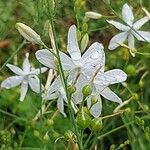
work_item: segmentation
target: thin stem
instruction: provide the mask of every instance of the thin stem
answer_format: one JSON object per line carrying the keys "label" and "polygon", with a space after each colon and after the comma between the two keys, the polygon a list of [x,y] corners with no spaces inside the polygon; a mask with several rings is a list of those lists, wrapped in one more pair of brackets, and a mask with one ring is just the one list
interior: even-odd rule
{"label": "thin stem", "polygon": [[93,133],[91,132],[84,144],[83,147],[85,149],[88,143],[89,142],[93,135]]}
{"label": "thin stem", "polygon": [[16,51],[14,51],[12,55],[8,58],[6,62],[1,66],[0,71],[7,65],[7,62],[8,64],[11,60],[18,52],[26,43],[25,39],[19,46]]}
{"label": "thin stem", "polygon": [[59,70],[60,76],[65,90],[67,99],[68,101],[68,107],[70,110],[70,115],[72,122],[72,123],[74,127],[77,138],[79,149],[80,150],[82,150],[82,144],[80,140],[80,136],[78,130],[78,129],[74,115],[73,108],[72,110],[71,103],[71,97],[70,97],[68,92],[67,89],[67,81],[64,73],[63,68],[60,57],[58,46],[56,39],[56,33],[54,24],[53,19],[52,12],[50,8],[51,8],[48,0],[47,0],[49,12],[49,18],[51,26],[51,27],[53,34],[54,39],[54,43],[56,47],[56,52]]}

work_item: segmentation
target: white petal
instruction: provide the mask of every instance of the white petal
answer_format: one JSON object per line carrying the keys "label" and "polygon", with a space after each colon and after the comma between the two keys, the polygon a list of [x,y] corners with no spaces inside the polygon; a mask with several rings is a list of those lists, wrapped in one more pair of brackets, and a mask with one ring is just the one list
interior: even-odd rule
{"label": "white petal", "polygon": [[47,93],[43,94],[43,99],[45,100],[49,100],[56,99],[61,95],[57,92],[51,93],[52,94],[45,92]]}
{"label": "white petal", "polygon": [[75,86],[76,86],[76,91],[73,95],[73,99],[75,104],[77,104],[81,102],[83,98],[82,89],[88,82],[88,79],[86,78],[81,74],[80,75]]}
{"label": "white petal", "polygon": [[104,89],[100,94],[105,98],[111,101],[116,102],[120,104],[122,103],[122,101],[114,92],[110,90],[111,89],[107,87],[107,88]]}
{"label": "white petal", "polygon": [[128,44],[130,52],[133,57],[135,57],[135,53],[134,53],[131,51],[135,49],[135,43],[134,45],[135,41],[134,38],[132,34],[129,34],[128,39]]}
{"label": "white petal", "polygon": [[116,35],[110,40],[108,48],[111,50],[113,50],[119,46],[121,45],[119,44],[124,44],[122,43],[126,40],[127,36],[127,32],[122,32]]}
{"label": "white petal", "polygon": [[5,65],[13,72],[18,75],[22,75],[20,76],[24,75],[24,72],[22,71],[23,70],[18,67],[10,64]]}
{"label": "white petal", "polygon": [[22,82],[23,78],[22,76],[11,76],[13,77],[9,77],[6,79],[1,83],[1,87],[4,88],[9,89],[14,87],[17,86]]}
{"label": "white petal", "polygon": [[46,49],[40,49],[42,50],[38,50],[35,54],[38,61],[45,66],[52,69],[55,69],[54,58],[53,54],[48,50]]}
{"label": "white petal", "polygon": [[21,85],[21,90],[20,101],[23,101],[27,93],[28,89],[28,82],[27,81],[23,81]]}
{"label": "white petal", "polygon": [[108,23],[113,25],[114,26],[118,29],[122,31],[128,31],[130,28],[127,26],[123,24],[113,20],[107,20]]}
{"label": "white petal", "polygon": [[29,62],[29,53],[26,53],[26,56],[23,63],[23,70],[25,74],[26,72],[26,74],[30,72],[31,66]]}
{"label": "white petal", "polygon": [[[32,90],[37,93],[40,93],[40,81],[38,77],[28,77],[28,82]],[[41,88],[42,88],[42,87],[41,86]]]}
{"label": "white petal", "polygon": [[81,57],[81,53],[78,45],[76,31],[76,27],[77,26],[73,25],[69,28],[68,35],[68,43],[67,50],[73,60],[79,60]]}
{"label": "white petal", "polygon": [[134,38],[132,34],[129,34],[128,39],[128,45],[130,49],[134,49],[135,48],[134,44],[135,46],[134,42],[135,44],[134,39]]}
{"label": "white petal", "polygon": [[38,74],[43,73],[47,71],[47,68],[45,67],[40,68],[42,69],[37,68],[39,69],[34,69],[29,73],[35,75],[40,75]]}
{"label": "white petal", "polygon": [[82,57],[83,59],[84,64],[84,68],[90,69],[94,69],[95,71],[95,67],[98,68],[102,68],[105,64],[105,56],[104,49],[103,45],[97,42],[93,43],[83,55]]}
{"label": "white petal", "polygon": [[127,74],[121,70],[119,69],[112,69],[114,70],[107,71],[103,73],[101,72],[99,72],[95,78],[95,83],[103,86],[104,85],[109,85],[122,82],[126,80],[127,78]]}
{"label": "white petal", "polygon": [[[150,32],[147,32],[147,31],[137,31],[137,33],[134,32],[134,35],[139,41],[143,41],[143,42],[150,42]],[[138,33],[138,34],[137,34]],[[141,36],[140,36],[141,35]]]}
{"label": "white petal", "polygon": [[60,112],[61,113],[65,116],[63,117],[66,117],[66,115],[64,111],[64,101],[60,96],[57,101],[57,107]]}
{"label": "white petal", "polygon": [[75,66],[71,58],[64,53],[60,51],[60,56],[63,67],[64,70],[68,70],[68,71],[72,70]]}
{"label": "white petal", "polygon": [[137,21],[133,24],[133,28],[136,30],[139,30],[144,24],[150,20],[148,16],[146,16]]}
{"label": "white petal", "polygon": [[96,118],[98,118],[101,114],[102,110],[102,106],[101,97],[99,96],[96,97],[98,98],[96,103],[91,106],[91,98],[88,98],[87,100],[87,104],[89,110],[90,108],[90,113]]}
{"label": "white petal", "polygon": [[133,13],[131,9],[128,5],[129,4],[124,4],[122,10],[122,15],[123,19],[128,25],[132,26],[134,19]]}

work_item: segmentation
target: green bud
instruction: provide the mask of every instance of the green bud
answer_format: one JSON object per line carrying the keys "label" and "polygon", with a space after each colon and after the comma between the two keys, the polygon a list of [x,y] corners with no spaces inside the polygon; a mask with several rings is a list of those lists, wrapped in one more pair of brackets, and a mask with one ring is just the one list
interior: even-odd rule
{"label": "green bud", "polygon": [[70,85],[67,87],[67,91],[71,94],[75,93],[76,89],[77,88],[73,85]]}
{"label": "green bud", "polygon": [[83,51],[85,50],[87,46],[89,41],[89,37],[87,33],[85,34],[84,35],[81,41],[81,52],[85,52]]}
{"label": "green bud", "polygon": [[82,108],[80,112],[78,112],[76,120],[79,127],[84,128],[88,128],[90,126],[91,120],[91,118],[87,113],[86,114]]}
{"label": "green bud", "polygon": [[139,100],[139,95],[136,93],[133,94],[135,100]]}
{"label": "green bud", "polygon": [[33,132],[34,136],[39,138],[40,136],[40,132],[38,130],[34,130]]}
{"label": "green bud", "polygon": [[140,88],[143,88],[145,84],[143,80],[140,80],[139,84]]}
{"label": "green bud", "polygon": [[69,130],[65,132],[64,136],[66,140],[71,139],[72,139],[72,138],[74,134],[71,130]]}
{"label": "green bud", "polygon": [[94,132],[96,132],[102,129],[103,125],[102,120],[101,118],[94,118],[93,120],[92,118],[90,129]]}
{"label": "green bud", "polygon": [[135,76],[137,73],[135,66],[130,64],[130,65],[127,66],[125,70],[127,74],[131,76]]}
{"label": "green bud", "polygon": [[96,96],[92,96],[91,99],[91,106],[93,106],[96,102],[97,104],[97,96],[95,95]]}
{"label": "green bud", "polygon": [[114,144],[110,146],[110,150],[115,150],[115,146],[116,147]]}
{"label": "green bud", "polygon": [[82,88],[82,92],[85,97],[89,96],[89,94],[90,96],[92,92],[92,88],[91,85],[86,85]]}
{"label": "green bud", "polygon": [[45,143],[48,143],[50,139],[48,133],[48,132],[44,135],[43,139]]}
{"label": "green bud", "polygon": [[47,125],[50,127],[54,125],[54,121],[52,119],[48,119],[47,121]]}
{"label": "green bud", "polygon": [[87,32],[88,28],[88,24],[87,23],[83,23],[82,27],[82,31],[85,32]]}

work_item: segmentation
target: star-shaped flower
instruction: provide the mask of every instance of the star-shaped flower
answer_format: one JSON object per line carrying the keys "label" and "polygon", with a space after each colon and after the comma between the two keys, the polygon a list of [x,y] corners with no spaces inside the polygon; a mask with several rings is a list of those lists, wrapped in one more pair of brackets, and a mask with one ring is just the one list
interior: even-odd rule
{"label": "star-shaped flower", "polygon": [[132,56],[136,56],[135,55],[133,51],[135,48],[135,38],[140,41],[149,42],[150,42],[150,32],[145,31],[141,31],[140,29],[144,24],[150,20],[150,18],[148,16],[144,17],[139,20],[135,22],[134,21],[134,16],[132,11],[130,7],[126,4],[125,3],[122,9],[122,18],[126,25],[123,24],[113,20],[108,20],[107,22],[111,24],[121,31],[123,31],[122,32],[114,36],[110,41],[108,48],[111,50],[113,50],[122,44],[123,44],[126,39],[127,39],[128,43],[128,46],[132,55]]}
{"label": "star-shaped flower", "polygon": [[[101,69],[95,77],[92,84],[93,86],[93,91],[92,95],[87,98],[87,105],[89,109],[91,114],[95,117],[99,117],[101,114],[102,108],[102,104],[100,95],[109,100],[115,102],[120,103],[118,104],[122,103],[122,100],[107,86],[112,85],[118,83],[120,83],[126,80],[127,78],[127,76],[125,72],[124,72],[120,69],[115,69],[108,71],[104,72],[104,69]],[[93,104],[92,100],[92,97],[95,96],[96,96],[96,100]]]}
{"label": "star-shaped flower", "polygon": [[[75,103],[80,103],[78,102],[82,101],[82,87],[85,85],[80,82],[84,79],[87,81],[92,76],[95,69],[97,68],[101,68],[103,63],[105,60],[105,55],[103,49],[103,45],[97,42],[93,43],[81,57],[81,52],[78,45],[76,31],[76,27],[77,26],[73,25],[69,28],[68,35],[68,45],[67,50],[70,56],[70,57],[64,53],[60,51],[60,56],[63,67],[64,70],[69,72],[70,73],[69,78],[69,82],[74,81],[79,74],[79,77],[77,81],[77,90],[74,95],[74,99]],[[57,69],[54,61],[54,57],[51,52],[46,49],[43,49],[36,52],[36,57],[39,61],[39,62],[48,67],[56,70]]]}
{"label": "star-shaped flower", "polygon": [[1,84],[1,87],[4,88],[9,89],[17,86],[21,84],[21,90],[20,101],[23,101],[25,97],[28,90],[29,85],[32,90],[33,91],[37,93],[40,93],[40,81],[38,77],[36,76],[41,73],[39,72],[43,73],[48,69],[45,67],[41,68],[41,72],[40,69],[36,69],[32,68],[29,62],[29,52],[28,54],[27,52],[26,57],[24,60],[22,69],[19,68],[19,67],[9,64],[7,64],[7,66],[10,70],[16,74],[15,76],[8,77],[8,78],[4,80]]}

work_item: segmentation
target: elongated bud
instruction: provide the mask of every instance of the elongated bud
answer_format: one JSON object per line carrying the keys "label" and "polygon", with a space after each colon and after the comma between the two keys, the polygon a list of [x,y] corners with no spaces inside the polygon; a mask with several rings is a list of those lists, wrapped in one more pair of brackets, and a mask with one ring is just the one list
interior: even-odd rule
{"label": "elongated bud", "polygon": [[90,125],[91,121],[91,118],[87,113],[86,114],[82,108],[81,110],[77,115],[77,116],[76,120],[79,127],[84,128],[88,128]]}
{"label": "elongated bud", "polygon": [[91,85],[86,85],[82,88],[82,92],[85,97],[89,96],[89,94],[90,96],[92,92],[92,88]]}
{"label": "elongated bud", "polygon": [[94,132],[96,132],[102,129],[103,125],[102,120],[101,118],[94,118],[91,122],[90,129]]}
{"label": "elongated bud", "polygon": [[94,96],[92,96],[91,99],[91,106],[92,106],[97,103],[98,99],[96,95]]}
{"label": "elongated bud", "polygon": [[16,26],[16,28],[23,37],[27,40],[33,43],[39,44],[42,43],[40,36],[31,28],[28,26],[22,23],[16,23],[15,28]]}
{"label": "elongated bud", "polygon": [[89,11],[85,13],[85,16],[92,19],[98,19],[102,17],[102,15],[98,13],[91,11]]}
{"label": "elongated bud", "polygon": [[48,133],[46,133],[43,138],[44,142],[47,143],[48,143],[50,139]]}
{"label": "elongated bud", "polygon": [[50,127],[52,127],[54,125],[54,121],[52,119],[48,119],[47,121],[47,125]]}
{"label": "elongated bud", "polygon": [[86,32],[86,35],[85,33],[81,41],[81,52],[85,52],[84,51],[86,48],[88,44],[89,40],[89,36]]}
{"label": "elongated bud", "polygon": [[38,130],[34,130],[33,132],[34,136],[39,138],[40,136],[40,132]]}

